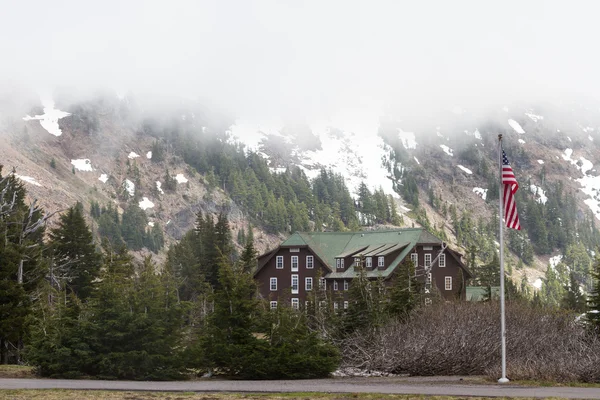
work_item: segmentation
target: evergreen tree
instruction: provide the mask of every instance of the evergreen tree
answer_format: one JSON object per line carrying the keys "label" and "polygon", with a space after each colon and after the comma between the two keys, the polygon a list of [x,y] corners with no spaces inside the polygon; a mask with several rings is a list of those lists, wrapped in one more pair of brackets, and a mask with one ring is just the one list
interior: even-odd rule
{"label": "evergreen tree", "polygon": [[85,299],[89,297],[92,291],[92,282],[98,275],[100,267],[100,256],[96,251],[91,232],[84,219],[81,206],[72,206],[65,214],[61,215],[57,227],[51,230],[49,237],[49,246],[51,250],[51,258],[50,279],[52,284],[57,283],[59,290],[66,287],[68,293],[73,293],[81,299]]}
{"label": "evergreen tree", "polygon": [[584,312],[586,308],[586,300],[585,296],[581,291],[579,284],[576,279],[574,271],[571,271],[569,275],[569,284],[564,286],[564,295],[561,301],[561,305],[563,308],[579,312]]}
{"label": "evergreen tree", "polygon": [[588,321],[590,326],[591,330],[600,336],[600,256],[597,255],[593,265],[592,275],[593,281],[593,289],[588,299],[588,311],[586,315]]}
{"label": "evergreen tree", "polygon": [[413,261],[405,259],[398,267],[394,277],[394,281],[389,295],[388,312],[390,315],[401,319],[405,319],[410,315],[411,311],[420,305],[423,292],[423,284],[417,278]]}

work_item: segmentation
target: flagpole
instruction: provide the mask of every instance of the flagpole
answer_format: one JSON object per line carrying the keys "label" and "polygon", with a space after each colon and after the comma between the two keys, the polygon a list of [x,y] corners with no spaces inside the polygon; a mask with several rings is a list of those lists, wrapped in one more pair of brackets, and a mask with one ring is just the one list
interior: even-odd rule
{"label": "flagpole", "polygon": [[504,191],[504,186],[502,176],[503,172],[502,163],[502,134],[498,134],[498,161],[500,182],[499,187],[499,221],[500,263],[500,302],[501,324],[501,340],[502,362],[502,377],[497,381],[500,383],[508,383],[509,380],[506,376],[506,342],[505,319],[505,313],[504,266],[503,223],[503,213]]}

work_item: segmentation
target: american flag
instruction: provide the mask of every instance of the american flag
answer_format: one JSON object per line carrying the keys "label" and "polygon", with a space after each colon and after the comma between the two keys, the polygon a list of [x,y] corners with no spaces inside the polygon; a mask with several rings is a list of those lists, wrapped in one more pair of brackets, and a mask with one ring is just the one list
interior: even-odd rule
{"label": "american flag", "polygon": [[502,152],[502,183],[504,186],[504,217],[506,226],[513,229],[520,230],[521,228],[515,201],[514,196],[519,187],[511,166],[503,149]]}

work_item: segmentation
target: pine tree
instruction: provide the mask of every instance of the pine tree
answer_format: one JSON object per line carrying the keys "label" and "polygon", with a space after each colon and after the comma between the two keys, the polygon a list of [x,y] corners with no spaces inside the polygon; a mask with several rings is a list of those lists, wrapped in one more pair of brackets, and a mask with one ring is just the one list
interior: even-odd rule
{"label": "pine tree", "polygon": [[593,265],[592,273],[593,283],[593,289],[588,299],[588,311],[586,315],[587,319],[589,323],[590,329],[598,335],[600,335],[600,256],[597,255]]}
{"label": "pine tree", "polygon": [[57,227],[51,230],[49,237],[49,246],[51,250],[51,258],[50,279],[52,284],[58,284],[58,289],[67,288],[67,293],[73,293],[81,299],[85,299],[89,297],[92,291],[92,282],[98,275],[100,267],[100,256],[96,251],[91,231],[86,223],[80,206],[72,206],[65,214],[61,215]]}
{"label": "pine tree", "polygon": [[394,277],[394,282],[391,289],[389,297],[389,301],[387,309],[389,314],[401,319],[406,319],[413,310],[421,304],[423,292],[423,284],[417,278],[413,261],[405,259],[398,267]]}
{"label": "pine tree", "polygon": [[561,305],[563,308],[579,312],[585,311],[586,307],[586,299],[580,288],[575,276],[575,272],[571,271],[569,275],[569,284],[564,286],[564,295],[561,301]]}

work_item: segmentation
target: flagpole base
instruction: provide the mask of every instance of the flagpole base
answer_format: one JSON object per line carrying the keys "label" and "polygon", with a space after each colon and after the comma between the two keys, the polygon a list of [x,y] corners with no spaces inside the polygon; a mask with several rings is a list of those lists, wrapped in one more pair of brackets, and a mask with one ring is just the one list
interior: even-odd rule
{"label": "flagpole base", "polygon": [[509,379],[505,377],[501,377],[503,378],[498,379],[498,383],[503,384],[508,383],[509,381]]}

